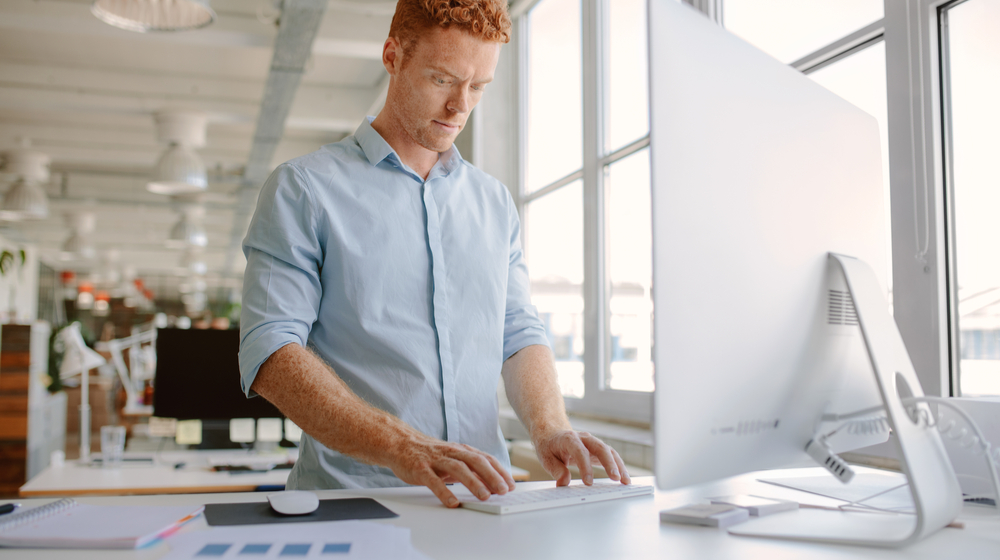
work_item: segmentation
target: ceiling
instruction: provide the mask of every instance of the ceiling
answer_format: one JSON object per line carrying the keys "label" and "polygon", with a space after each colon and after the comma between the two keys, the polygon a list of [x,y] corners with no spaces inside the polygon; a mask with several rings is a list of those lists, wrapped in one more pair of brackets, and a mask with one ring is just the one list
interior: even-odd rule
{"label": "ceiling", "polygon": [[[0,234],[13,241],[35,244],[43,261],[58,269],[101,270],[100,260],[117,259],[119,267],[133,267],[141,277],[160,277],[158,284],[170,289],[169,277],[184,281],[179,264],[182,252],[166,248],[167,235],[180,216],[171,198],[146,192],[145,186],[165,146],[157,142],[153,114],[163,109],[196,110],[208,115],[207,144],[196,151],[209,168],[209,188],[205,198],[208,245],[204,253],[207,287],[238,288],[246,261],[232,240],[244,234],[247,209],[241,209],[239,189],[255,194],[260,185],[244,179],[272,64],[281,0],[211,0],[218,19],[199,31],[143,34],[121,30],[101,22],[90,13],[91,0],[5,0],[0,3],[0,151],[17,147],[27,138],[33,149],[51,155],[51,180],[44,186],[49,198],[49,218],[5,226]],[[388,0],[328,0],[302,78],[289,107],[281,136],[270,162],[256,162],[269,172],[276,165],[352,133],[364,115],[378,111],[388,82],[379,57],[396,2]],[[70,231],[64,214],[80,210],[95,211],[98,223],[93,238],[99,254],[97,263],[64,262],[60,250]],[[0,172],[0,190],[6,190],[13,178]]]}

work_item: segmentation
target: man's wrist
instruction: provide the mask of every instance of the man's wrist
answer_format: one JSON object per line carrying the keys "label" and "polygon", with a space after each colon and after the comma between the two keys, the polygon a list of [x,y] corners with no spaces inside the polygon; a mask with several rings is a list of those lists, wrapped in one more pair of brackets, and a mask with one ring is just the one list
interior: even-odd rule
{"label": "man's wrist", "polygon": [[549,439],[560,432],[573,430],[567,418],[563,421],[549,422],[533,425],[529,433],[532,441],[536,448],[543,442]]}

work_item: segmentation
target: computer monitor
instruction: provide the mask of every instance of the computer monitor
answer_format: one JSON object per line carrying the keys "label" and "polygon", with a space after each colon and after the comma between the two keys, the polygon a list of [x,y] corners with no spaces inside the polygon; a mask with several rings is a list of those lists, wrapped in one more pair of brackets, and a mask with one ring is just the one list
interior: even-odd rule
{"label": "computer monitor", "polygon": [[[675,0],[649,0],[650,128],[652,183],[656,478],[659,488],[671,489],[756,470],[811,463],[805,449],[821,426],[823,412],[847,412],[885,404],[900,445],[904,471],[920,483],[911,485],[919,515],[884,525],[812,526],[772,531],[770,536],[897,546],[948,524],[962,502],[935,429],[901,420],[905,377],[920,390],[909,358],[887,309],[884,199],[878,128],[875,119]],[[859,285],[855,258],[871,267]],[[831,253],[853,256],[843,270]]]}
{"label": "computer monitor", "polygon": [[155,416],[182,419],[220,420],[225,421],[236,418],[281,418],[282,414],[274,405],[262,398],[247,399],[240,388],[238,356],[239,346],[239,330],[207,330],[166,328],[158,330],[156,339],[157,361],[154,383],[153,412]]}

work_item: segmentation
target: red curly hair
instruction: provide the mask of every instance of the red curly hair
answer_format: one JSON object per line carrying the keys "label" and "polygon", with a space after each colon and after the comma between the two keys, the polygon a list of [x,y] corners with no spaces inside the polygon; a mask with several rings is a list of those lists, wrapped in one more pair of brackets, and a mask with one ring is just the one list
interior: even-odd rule
{"label": "red curly hair", "polygon": [[397,39],[405,50],[409,49],[423,32],[434,27],[448,28],[455,27],[467,32],[485,41],[504,43],[509,42],[511,33],[511,21],[508,13],[506,0],[399,0],[390,27],[389,36]]}

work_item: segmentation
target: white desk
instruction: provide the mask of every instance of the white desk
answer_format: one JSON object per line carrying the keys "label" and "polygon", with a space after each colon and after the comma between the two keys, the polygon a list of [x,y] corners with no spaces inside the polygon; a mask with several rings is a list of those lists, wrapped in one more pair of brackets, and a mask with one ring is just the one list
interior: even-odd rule
{"label": "white desk", "polygon": [[[20,488],[19,493],[24,497],[141,494],[180,494],[234,492],[252,492],[260,486],[284,486],[290,469],[279,469],[261,473],[251,472],[213,472],[210,465],[222,463],[238,465],[260,466],[294,460],[298,452],[272,455],[255,455],[242,450],[213,450],[209,451],[174,451],[159,453],[126,453],[125,457],[154,456],[153,464],[125,464],[117,469],[105,469],[98,467],[81,465],[74,461],[68,461],[61,466],[49,466]],[[185,464],[180,468],[174,468],[179,463]]]}
{"label": "white desk", "polygon": [[[373,521],[411,528],[413,543],[420,551],[435,559],[510,559],[583,560],[612,558],[643,559],[771,560],[788,559],[837,559],[856,558],[917,560],[958,558],[969,560],[1000,558],[1000,517],[992,509],[967,505],[960,519],[966,523],[966,529],[945,529],[917,544],[899,551],[778,541],[730,536],[724,530],[659,523],[658,511],[694,502],[708,496],[736,493],[755,493],[778,497],[802,494],[757,482],[749,475],[669,493],[656,491],[656,495],[499,517],[462,509],[448,510],[425,488],[382,489],[363,491],[319,491],[320,498],[371,496],[401,516],[397,519]],[[149,549],[137,551],[77,551],[0,549],[0,559],[155,559],[167,553],[169,540]],[[214,502],[264,501],[263,493],[177,495],[146,497],[84,498],[86,502],[104,504],[198,504]],[[208,528],[202,517],[185,526],[184,531],[199,531]],[[518,490],[548,487],[553,483],[519,483]],[[640,484],[653,484],[651,476],[635,480]],[[767,477],[781,476],[788,471],[768,471]],[[22,500],[26,506],[40,504],[43,500]],[[808,469],[811,475],[821,470]]]}

